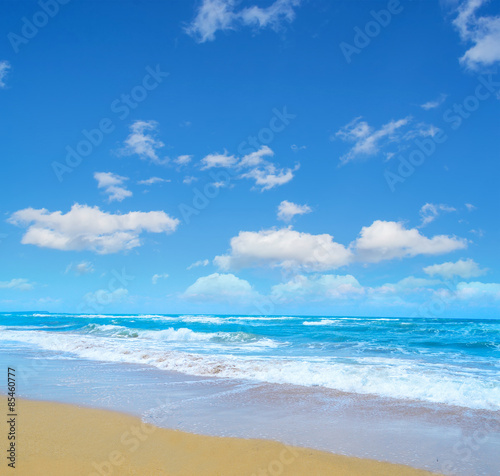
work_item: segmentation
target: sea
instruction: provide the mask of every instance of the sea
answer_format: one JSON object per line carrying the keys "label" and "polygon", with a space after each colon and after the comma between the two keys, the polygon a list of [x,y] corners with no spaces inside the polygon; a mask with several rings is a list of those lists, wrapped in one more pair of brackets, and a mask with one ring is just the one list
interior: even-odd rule
{"label": "sea", "polygon": [[[228,436],[263,437],[340,453],[404,463],[449,474],[500,474],[500,465],[496,456],[500,451],[500,319],[395,318],[377,317],[132,314],[73,314],[11,312],[0,314],[0,364],[20,367],[25,376],[20,385],[21,396],[108,408],[137,414],[153,423],[195,432]],[[474,434],[483,440],[467,446]]]}

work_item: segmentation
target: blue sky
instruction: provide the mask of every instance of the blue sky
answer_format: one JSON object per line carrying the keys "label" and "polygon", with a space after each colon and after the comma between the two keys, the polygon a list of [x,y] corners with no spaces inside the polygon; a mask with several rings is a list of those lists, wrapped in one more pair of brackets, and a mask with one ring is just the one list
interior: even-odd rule
{"label": "blue sky", "polygon": [[229,0],[96,2],[49,0],[4,3],[0,22],[0,103],[2,107],[0,261],[0,309],[103,313],[215,313],[470,317],[497,317],[500,301],[498,142],[500,100],[500,11],[497,3],[480,0],[446,1],[355,1],[297,0],[235,1]]}

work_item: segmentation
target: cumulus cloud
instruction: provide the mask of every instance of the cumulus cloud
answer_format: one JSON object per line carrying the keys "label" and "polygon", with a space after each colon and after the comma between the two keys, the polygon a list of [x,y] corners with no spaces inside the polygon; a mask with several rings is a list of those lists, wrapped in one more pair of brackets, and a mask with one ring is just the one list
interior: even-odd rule
{"label": "cumulus cloud", "polygon": [[208,266],[210,262],[209,261],[208,259],[203,259],[205,260],[199,260],[193,263],[187,267],[187,270],[190,270],[196,267],[204,266],[202,267]]}
{"label": "cumulus cloud", "polygon": [[354,296],[360,296],[364,294],[365,290],[354,276],[350,275],[318,275],[308,276],[298,275],[286,283],[279,284],[272,287],[271,294],[273,301],[282,302],[295,301],[299,298],[305,298],[314,300],[350,298]]}
{"label": "cumulus cloud", "polygon": [[453,23],[459,33],[461,40],[471,46],[460,59],[460,62],[468,68],[476,70],[484,66],[492,66],[500,61],[500,15],[479,15],[478,12],[482,7],[488,3],[488,0],[463,0],[458,9],[458,14]]}
{"label": "cumulus cloud", "polygon": [[0,62],[0,89],[6,88],[6,86],[5,79],[11,67],[10,63],[8,61],[4,60]]}
{"label": "cumulus cloud", "polygon": [[446,262],[441,264],[437,264],[425,267],[423,270],[427,275],[433,276],[437,275],[447,279],[451,279],[456,276],[466,279],[483,275],[487,272],[487,269],[481,269],[475,261],[469,258],[465,260],[461,259],[455,262]]}
{"label": "cumulus cloud", "polygon": [[465,204],[465,205],[468,211],[473,211],[477,209],[477,207],[472,204],[468,203]]}
{"label": "cumulus cloud", "polygon": [[301,0],[276,0],[267,7],[263,8],[257,6],[253,6],[238,10],[235,9],[237,3],[233,0],[203,0],[197,11],[196,16],[192,23],[184,30],[197,41],[201,43],[214,40],[216,31],[222,31],[235,30],[241,25],[254,27],[256,29],[271,28],[278,31],[286,23],[291,23],[295,17],[295,12],[294,8],[300,5]]}
{"label": "cumulus cloud", "polygon": [[124,148],[120,151],[124,155],[137,155],[144,160],[149,160],[154,163],[161,164],[166,163],[166,160],[161,160],[158,155],[158,150],[164,147],[164,143],[155,138],[157,131],[158,123],[155,121],[147,121],[137,120],[130,127],[130,133],[124,143]]}
{"label": "cumulus cloud", "polygon": [[457,250],[466,248],[468,242],[464,239],[443,235],[437,235],[431,238],[428,238],[421,234],[416,228],[410,229],[406,229],[402,223],[389,221],[375,220],[373,224],[367,227],[363,227],[358,238],[351,246],[356,252],[358,260],[366,262],[378,262],[398,258],[411,257],[422,254],[425,255],[433,255],[442,254]]}
{"label": "cumulus cloud", "polygon": [[139,185],[144,185],[148,186],[159,183],[166,183],[170,182],[170,180],[157,177],[151,177],[151,178],[139,181],[138,182]]}
{"label": "cumulus cloud", "polygon": [[12,279],[9,281],[0,281],[0,289],[15,289],[25,291],[33,289],[34,285],[34,283],[33,283],[28,280],[24,278],[14,278],[16,279]]}
{"label": "cumulus cloud", "polygon": [[420,107],[425,110],[435,109],[436,108],[443,104],[447,97],[447,95],[443,93],[439,95],[439,97],[433,100],[427,102],[421,105]]}
{"label": "cumulus cloud", "polygon": [[450,206],[443,204],[437,204],[427,203],[420,208],[421,223],[420,227],[423,227],[434,221],[440,214],[442,212],[453,212],[457,210]]}
{"label": "cumulus cloud", "polygon": [[123,184],[128,178],[114,174],[110,172],[95,172],[94,177],[98,183],[98,188],[103,188],[105,193],[108,195],[108,201],[123,201],[124,199],[132,196],[132,192],[125,188]]}
{"label": "cumulus cloud", "polygon": [[94,267],[92,263],[88,261],[82,261],[82,262],[74,264],[75,263],[70,263],[66,269],[64,274],[68,274],[69,272],[73,272],[77,275],[79,276],[92,273],[95,271]]}
{"label": "cumulus cloud", "polygon": [[70,211],[64,214],[60,211],[50,212],[46,209],[39,209],[27,208],[16,212],[7,220],[12,224],[28,228],[21,242],[47,248],[63,250],[90,250],[100,254],[112,253],[131,249],[141,245],[139,237],[142,232],[161,233],[169,233],[174,232],[179,224],[179,220],[171,217],[162,211],[140,212],[130,212],[126,214],[113,214],[101,211],[98,207],[90,207],[86,205],[74,204]]}
{"label": "cumulus cloud", "polygon": [[291,228],[271,229],[255,232],[243,231],[230,240],[230,250],[228,254],[216,256],[213,261],[220,269],[225,270],[259,266],[278,267],[289,269],[301,269],[308,272],[329,270],[339,268],[355,261],[369,263],[374,263],[382,261],[419,255],[438,255],[465,248],[467,244],[466,240],[445,235],[439,235],[429,238],[421,234],[417,228],[406,229],[402,223],[377,220],[367,227],[363,227],[357,239],[350,243],[348,247],[333,241],[333,236],[326,234],[315,235],[296,231]]}
{"label": "cumulus cloud", "polygon": [[280,203],[278,207],[278,211],[277,215],[278,219],[283,221],[288,222],[296,215],[300,215],[309,213],[313,210],[307,205],[299,205],[285,200]]}
{"label": "cumulus cloud", "polygon": [[198,278],[195,283],[188,287],[182,295],[183,299],[204,301],[211,300],[217,301],[238,300],[246,300],[258,296],[248,281],[239,278],[232,274],[224,274],[214,273],[207,276]]}
{"label": "cumulus cloud", "polygon": [[315,235],[298,232],[289,228],[264,230],[259,232],[240,232],[238,236],[232,238],[230,242],[231,249],[230,254],[218,256],[213,260],[215,264],[224,270],[235,268],[259,266],[265,266],[287,268],[299,268],[308,271],[321,271],[336,268],[348,264],[352,257],[352,252],[342,245],[333,241],[333,236],[327,234]]}
{"label": "cumulus cloud", "polygon": [[155,286],[160,279],[165,279],[169,277],[169,275],[165,273],[161,274],[154,274],[152,277],[152,284]]}

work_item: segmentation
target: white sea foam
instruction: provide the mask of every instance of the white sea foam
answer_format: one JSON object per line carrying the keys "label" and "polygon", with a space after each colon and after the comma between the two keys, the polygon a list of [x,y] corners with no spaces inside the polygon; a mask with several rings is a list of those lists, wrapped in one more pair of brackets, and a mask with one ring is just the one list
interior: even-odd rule
{"label": "white sea foam", "polygon": [[334,319],[323,319],[319,321],[304,321],[302,325],[315,326],[332,325],[337,324],[342,322],[342,321]]}
{"label": "white sea foam", "polygon": [[[151,365],[164,370],[177,371],[193,375],[249,379],[273,383],[283,383],[307,386],[320,386],[350,392],[449,404],[472,408],[496,410],[500,409],[500,385],[494,373],[478,375],[463,369],[399,359],[366,357],[349,359],[319,358],[311,359],[299,357],[291,358],[261,358],[245,355],[218,355],[171,350],[166,350],[159,343],[173,339],[212,339],[220,333],[195,333],[187,329],[167,329],[163,331],[140,331],[156,333],[151,341],[144,336],[138,339],[122,339],[93,335],[80,335],[56,333],[41,331],[19,331],[3,330],[0,339],[34,344],[45,350],[67,352],[85,359],[143,364]],[[115,326],[105,332],[118,331]]]}

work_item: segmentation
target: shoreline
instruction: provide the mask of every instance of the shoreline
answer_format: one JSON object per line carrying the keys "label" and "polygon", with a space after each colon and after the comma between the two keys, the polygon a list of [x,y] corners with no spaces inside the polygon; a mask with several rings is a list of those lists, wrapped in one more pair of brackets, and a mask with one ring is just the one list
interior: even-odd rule
{"label": "shoreline", "polygon": [[[50,474],[55,476],[71,474],[89,476],[123,474],[184,476],[276,475],[280,474],[307,475],[326,475],[335,474],[341,476],[385,475],[418,476],[439,474],[402,465],[340,455],[306,448],[289,446],[270,440],[207,436],[159,427],[145,423],[137,417],[124,413],[52,402],[17,399],[18,414],[16,442],[17,446],[16,465],[16,474],[30,476]],[[2,406],[7,409],[6,396],[0,395]],[[2,433],[7,434],[7,426],[5,421],[2,425]]]}
{"label": "shoreline", "polygon": [[21,400],[49,401],[128,414],[158,427],[197,435],[275,441],[294,447],[309,448],[334,454],[404,465],[436,473],[469,476],[473,474],[494,474],[498,469],[497,451],[500,440],[496,416],[488,412],[462,409],[361,395],[341,393],[327,389],[268,384],[211,377],[197,377],[176,372],[163,371],[144,365],[55,358],[57,354],[45,353],[18,346],[12,351],[0,353],[0,362],[5,368],[14,367],[18,373],[17,394]]}

